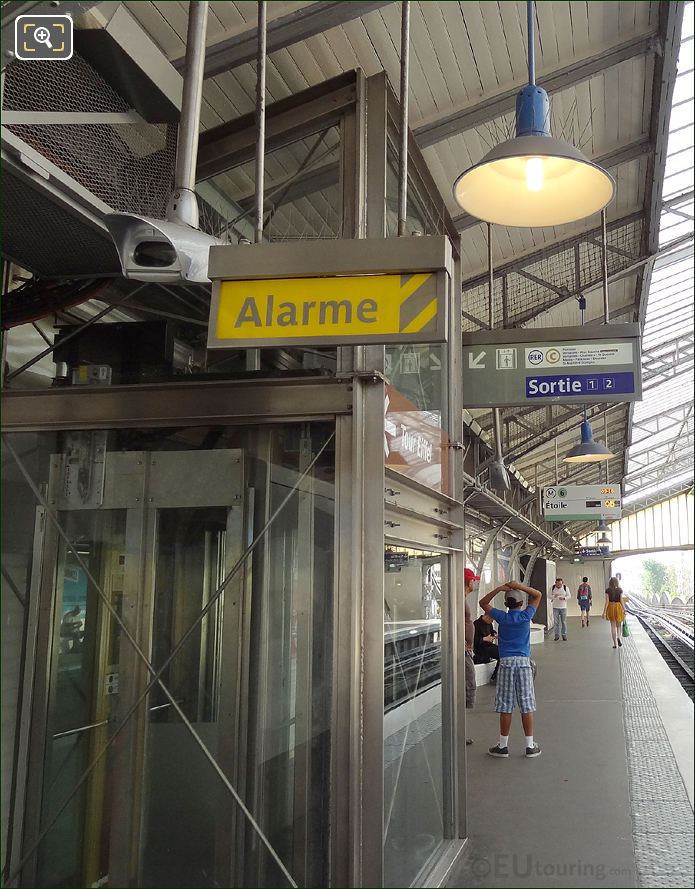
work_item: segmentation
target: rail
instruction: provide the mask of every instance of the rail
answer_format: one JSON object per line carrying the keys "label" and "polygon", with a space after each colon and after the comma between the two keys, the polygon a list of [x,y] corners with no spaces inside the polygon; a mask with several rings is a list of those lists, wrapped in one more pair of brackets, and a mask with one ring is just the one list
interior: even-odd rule
{"label": "rail", "polygon": [[434,619],[423,621],[403,621],[387,623],[384,638],[384,711],[388,712],[427,690],[441,683],[441,620]]}
{"label": "rail", "polygon": [[693,628],[692,611],[686,616],[673,609],[651,606],[636,596],[632,596],[627,604],[627,610],[638,618],[664,659],[689,695],[693,699],[695,690],[693,663],[693,653],[695,649],[695,637]]}

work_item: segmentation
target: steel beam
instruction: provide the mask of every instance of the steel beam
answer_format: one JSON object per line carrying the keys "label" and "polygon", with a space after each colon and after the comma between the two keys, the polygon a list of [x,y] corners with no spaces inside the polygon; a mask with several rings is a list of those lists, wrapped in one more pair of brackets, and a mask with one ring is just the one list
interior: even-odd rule
{"label": "steel beam", "polygon": [[[682,0],[659,4],[659,37],[663,52],[656,55],[651,96],[650,140],[654,146],[654,153],[650,159],[647,181],[649,185],[649,197],[646,216],[646,230],[643,236],[643,252],[649,255],[657,252],[659,244],[659,233],[663,186],[668,145],[668,134],[673,94],[675,85],[684,7]],[[647,299],[650,286],[653,266],[648,264],[640,276],[637,286],[637,319],[643,325],[645,320]],[[629,446],[634,406],[630,405],[628,413],[627,436]],[[628,458],[626,448],[622,473],[627,476]]]}
{"label": "steel beam", "polygon": [[653,435],[667,430],[671,428],[675,425],[679,425],[691,415],[693,410],[693,404],[692,399],[676,407],[667,409],[640,421],[633,420],[633,429],[638,430],[644,433],[644,437],[632,441],[631,448],[635,447],[649,438]]}
{"label": "steel beam", "polygon": [[680,482],[661,490],[658,494],[647,495],[643,498],[633,501],[626,505],[623,500],[622,518],[641,511],[658,504],[672,499],[684,493],[688,493],[692,488],[692,481],[687,482]]}
{"label": "steel beam", "polygon": [[[532,453],[544,444],[552,442],[558,434],[570,431],[574,425],[578,425],[578,420],[583,412],[583,406],[577,405],[578,409],[574,416],[562,423],[563,428],[559,428],[559,424],[542,434],[536,433],[516,445],[512,448],[512,452],[508,456],[508,460],[516,462]],[[622,405],[612,405],[600,406],[589,418],[593,420],[612,410]],[[524,447],[528,444],[532,445],[525,450],[518,450]]]}
{"label": "steel beam", "polygon": [[637,491],[659,484],[667,476],[677,479],[682,477],[687,478],[692,485],[693,473],[692,450],[679,455],[677,460],[667,465],[663,464],[650,468],[642,470],[638,473],[626,477],[623,482],[625,496]]}
{"label": "steel beam", "polygon": [[[372,2],[352,2],[348,3],[326,2],[313,2],[286,14],[280,14],[267,23],[267,53],[270,54],[379,9],[389,4],[393,0],[372,0]],[[205,77],[210,78],[252,61],[256,58],[257,28],[251,27],[220,41],[208,47],[205,66]],[[172,61],[173,66],[180,71],[185,67],[185,56]]]}
{"label": "steel beam", "polygon": [[[443,115],[416,128],[414,134],[421,148],[428,147],[452,136],[488,122],[513,111],[518,91],[524,84],[519,84],[454,112]],[[604,70],[628,60],[657,50],[656,33],[648,33],[608,48],[588,58],[563,67],[538,78],[538,84],[549,93],[555,93],[587,80]]]}
{"label": "steel beam", "polygon": [[184,79],[172,66],[157,44],[122,3],[101,3],[81,23],[82,27],[76,31],[76,45],[79,52],[119,94],[150,123],[178,123]]}
{"label": "steel beam", "polygon": [[64,389],[7,390],[2,397],[2,413],[3,431],[33,431],[78,428],[82,429],[160,427],[183,425],[235,424],[253,422],[278,421],[299,415],[308,419],[323,418],[352,413],[353,380],[329,378],[284,378],[272,381],[187,381],[183,383],[101,387],[68,387]]}
{"label": "steel beam", "polygon": [[[601,237],[601,226],[593,224],[584,231],[578,232],[570,237],[525,254],[496,268],[496,276],[500,277],[523,269],[541,260],[550,258],[569,249],[573,249],[576,243],[586,239]],[[614,231],[644,219],[644,211],[640,209],[625,215],[608,223],[607,228],[609,232]],[[462,286],[464,291],[487,283],[487,273],[486,271],[464,281]]]}
{"label": "steel beam", "polygon": [[3,111],[2,119],[4,126],[29,125],[107,125],[111,126],[133,124],[142,125],[146,123],[136,111],[120,112],[94,112],[12,111]]}
{"label": "steel beam", "polygon": [[[273,185],[266,195],[266,204],[273,205],[272,194],[278,192],[282,192],[282,201],[274,205],[278,207],[323,190],[339,183],[340,175],[340,166],[338,162],[331,162],[306,171],[299,175],[290,176],[286,179]],[[254,195],[249,193],[238,200],[239,208],[243,211],[253,207]]]}
{"label": "steel beam", "polygon": [[[266,151],[271,152],[307,136],[315,134],[339,122],[346,109],[354,105],[356,98],[356,72],[348,72],[337,77],[269,105],[266,114]],[[225,123],[201,133],[199,147],[197,180],[208,179],[255,157],[256,144],[255,113],[251,112],[229,123]]]}

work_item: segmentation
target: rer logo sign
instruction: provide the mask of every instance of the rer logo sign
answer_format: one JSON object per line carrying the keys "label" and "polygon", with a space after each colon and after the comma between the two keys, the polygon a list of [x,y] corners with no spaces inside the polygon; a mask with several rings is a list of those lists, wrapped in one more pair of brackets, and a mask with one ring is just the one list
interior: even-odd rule
{"label": "rer logo sign", "polygon": [[620,485],[607,485],[561,486],[548,486],[542,490],[542,508],[544,520],[552,522],[590,520],[613,520],[621,518],[621,507],[622,497]]}
{"label": "rer logo sign", "polygon": [[440,237],[410,239],[344,240],[313,244],[309,242],[211,248],[209,270],[214,283],[208,337],[208,348],[244,348],[257,346],[422,343],[445,342],[453,263],[448,239]]}
{"label": "rer logo sign", "polygon": [[579,402],[585,403],[637,401],[641,399],[641,382],[639,326],[635,324],[612,324],[586,328],[581,327],[483,331],[463,334],[464,407],[497,407]]}

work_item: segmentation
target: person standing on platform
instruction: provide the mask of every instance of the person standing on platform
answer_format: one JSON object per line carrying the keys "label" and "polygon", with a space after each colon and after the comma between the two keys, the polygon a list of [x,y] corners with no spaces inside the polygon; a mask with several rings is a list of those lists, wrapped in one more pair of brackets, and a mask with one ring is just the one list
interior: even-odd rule
{"label": "person standing on platform", "polygon": [[[464,572],[464,577],[465,639],[465,683],[466,709],[472,709],[475,703],[476,691],[476,678],[473,654],[475,631],[471,608],[468,601],[468,596],[473,593],[480,578],[473,570],[466,568]],[[471,738],[466,738],[466,745],[471,745],[473,742]]]}
{"label": "person standing on platform", "polygon": [[577,597],[581,615],[581,627],[589,626],[589,613],[592,602],[592,592],[590,584],[588,582],[588,577],[584,576],[581,583],[578,588]]}
{"label": "person standing on platform", "polygon": [[562,578],[557,578],[549,594],[553,611],[553,622],[555,634],[554,641],[558,641],[561,631],[563,641],[567,641],[567,603],[570,596],[569,591],[564,583]]}
{"label": "person standing on platform", "polygon": [[492,659],[496,661],[494,670],[490,678],[490,682],[494,684],[496,680],[499,664],[499,650],[497,642],[497,634],[493,627],[493,620],[490,615],[485,613],[474,621],[475,636],[474,639],[474,664],[488,664]]}
{"label": "person standing on platform", "polygon": [[[541,750],[533,735],[533,715],[536,709],[534,682],[530,656],[530,637],[531,621],[542,598],[541,592],[514,581],[510,581],[486,594],[480,601],[480,607],[498,623],[499,667],[496,688],[495,710],[499,713],[500,735],[497,744],[487,751],[493,757],[506,758],[509,754],[508,744],[514,706],[519,707],[525,738],[525,755],[529,758],[540,756]],[[491,601],[499,591],[505,591],[506,612],[491,606]],[[528,597],[527,608],[522,608],[524,592]]]}
{"label": "person standing on platform", "polygon": [[622,625],[625,619],[624,603],[626,599],[617,579],[613,576],[609,581],[608,587],[605,592],[605,601],[603,617],[610,622],[611,631],[611,635],[613,643],[613,648],[622,647],[622,642],[620,637]]}

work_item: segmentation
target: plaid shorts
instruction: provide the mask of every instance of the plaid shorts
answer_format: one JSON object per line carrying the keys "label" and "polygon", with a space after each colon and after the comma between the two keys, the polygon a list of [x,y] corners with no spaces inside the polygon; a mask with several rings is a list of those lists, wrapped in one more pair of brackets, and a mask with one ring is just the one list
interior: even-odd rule
{"label": "plaid shorts", "polygon": [[532,712],[536,710],[534,684],[531,665],[528,657],[515,656],[500,658],[496,687],[495,712],[512,713],[516,703],[522,713]]}

